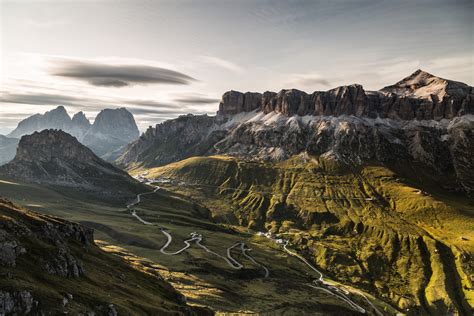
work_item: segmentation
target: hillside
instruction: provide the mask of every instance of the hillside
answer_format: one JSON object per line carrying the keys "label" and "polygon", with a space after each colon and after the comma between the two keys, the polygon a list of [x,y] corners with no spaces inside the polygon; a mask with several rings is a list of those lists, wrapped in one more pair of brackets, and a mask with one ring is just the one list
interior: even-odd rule
{"label": "hillside", "polygon": [[[313,313],[318,310],[318,315],[359,315],[361,306],[370,315],[378,310],[394,316],[397,311],[386,299],[377,298],[329,275],[324,276],[327,288],[313,288],[315,278],[320,277],[319,273],[311,269],[298,258],[288,254],[279,243],[236,225],[231,225],[232,217],[223,224],[211,219],[209,210],[197,201],[163,188],[155,192],[141,195],[140,203],[131,209],[126,207],[126,203],[115,200],[106,202],[93,196],[87,196],[77,191],[73,195],[62,189],[51,188],[47,186],[18,182],[6,181],[0,178],[0,191],[14,201],[41,213],[67,219],[94,229],[94,237],[101,248],[151,272],[157,271],[187,298],[189,304],[206,307],[221,313],[272,314],[276,315]],[[198,232],[201,240],[198,244],[196,236],[192,241],[190,235]],[[348,291],[348,295],[340,297],[340,291]],[[171,244],[168,238],[163,229],[172,237]],[[226,260],[229,255],[234,261]],[[291,244],[291,250],[297,249]],[[143,304],[138,300],[137,305]]]}
{"label": "hillside", "polygon": [[360,167],[344,164],[328,157],[301,155],[279,163],[264,163],[248,162],[228,157],[193,158],[158,168],[147,169],[149,178],[168,179],[183,183],[179,186],[170,186],[171,190],[184,194],[208,207],[215,220],[225,223],[234,218],[233,224],[250,228],[256,231],[269,231],[291,241],[307,258],[338,279],[350,283],[375,295],[389,300],[400,308],[414,314],[444,315],[453,312],[468,316],[474,304],[472,255],[474,251],[474,225],[471,201],[458,195],[449,194],[430,184],[429,180],[414,181],[399,176],[385,167],[373,165]]}
{"label": "hillside", "polygon": [[95,314],[100,315],[135,314],[174,315],[204,315],[212,313],[204,309],[199,309],[187,306],[182,295],[178,292],[157,273],[152,274],[141,271],[137,267],[133,267],[120,258],[100,250],[93,240],[93,231],[78,224],[24,209],[4,199],[0,199],[0,276],[0,313],[9,315],[40,314]]}

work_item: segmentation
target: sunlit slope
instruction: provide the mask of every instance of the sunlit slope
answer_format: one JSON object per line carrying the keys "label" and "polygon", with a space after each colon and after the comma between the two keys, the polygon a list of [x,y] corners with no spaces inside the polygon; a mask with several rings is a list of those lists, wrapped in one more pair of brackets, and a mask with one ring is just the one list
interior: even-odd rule
{"label": "sunlit slope", "polygon": [[2,252],[0,259],[0,291],[2,299],[0,310],[7,315],[46,314],[91,314],[108,315],[127,314],[182,315],[211,315],[210,311],[187,306],[184,297],[179,293],[157,273],[146,273],[139,264],[133,267],[120,258],[102,251],[93,241],[92,231],[78,224],[27,210],[0,198],[0,243]]}
{"label": "sunlit slope", "polygon": [[[80,193],[56,187],[41,186],[19,182],[0,180],[0,192],[15,201],[43,213],[60,216],[93,228],[95,239],[107,242],[107,249],[130,260],[129,252],[143,258],[143,267],[157,271],[178,290],[185,295],[189,304],[209,307],[217,312],[234,313],[259,313],[273,315],[301,314],[308,313],[316,315],[355,315],[359,313],[343,301],[327,292],[313,289],[308,286],[318,276],[296,258],[289,256],[273,241],[255,235],[246,229],[235,226],[219,224],[213,221],[208,210],[196,201],[164,189],[144,196],[135,211],[141,218],[155,225],[145,225],[136,219],[125,207],[125,203],[100,200],[95,196],[84,196]],[[181,249],[192,232],[200,232],[203,236],[203,244],[216,253],[225,256],[229,247],[239,242],[244,242],[252,249],[251,254],[256,261],[267,266],[270,272],[269,278],[265,278],[263,269],[245,257],[235,248],[231,250],[232,256],[245,266],[240,270],[232,269],[222,258],[208,253],[193,243],[190,248],[177,255],[163,255],[160,250],[167,240],[160,228],[166,229],[174,238],[168,248],[171,252]],[[365,294],[378,309],[392,315],[397,312],[390,305]],[[355,293],[350,298],[366,309],[370,315],[374,310],[362,296]],[[136,305],[141,306],[141,301],[137,298]]]}
{"label": "sunlit slope", "polygon": [[474,222],[472,210],[472,202],[463,197],[441,192],[437,188],[400,178],[393,172],[381,166],[369,166],[356,168],[318,157],[298,156],[277,164],[248,162],[226,157],[192,158],[162,167],[150,169],[147,177],[166,177],[185,182],[180,187],[181,191],[201,201],[210,208],[214,217],[222,222],[232,222],[257,230],[267,229],[273,232],[284,233],[321,267],[339,279],[356,284],[379,296],[386,298],[403,308],[434,314],[444,314],[450,311],[468,314],[473,304],[472,280],[473,268],[471,261],[474,250]]}

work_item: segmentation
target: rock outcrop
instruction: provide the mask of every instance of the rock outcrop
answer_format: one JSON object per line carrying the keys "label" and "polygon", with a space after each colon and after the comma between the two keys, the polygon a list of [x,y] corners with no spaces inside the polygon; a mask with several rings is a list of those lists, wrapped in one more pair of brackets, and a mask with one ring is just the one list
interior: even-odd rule
{"label": "rock outcrop", "polygon": [[394,85],[386,87],[378,91],[365,91],[361,85],[342,86],[325,92],[318,91],[310,94],[295,89],[283,90],[277,93],[272,92],[258,93],[231,91],[225,93],[219,106],[218,115],[228,117],[239,113],[257,110],[262,111],[266,114],[274,111],[289,116],[297,115],[302,116],[308,115],[315,116],[330,116],[353,115],[358,117],[383,118],[389,118],[401,120],[435,120],[448,119],[467,114],[474,114],[474,95],[473,88],[465,84],[436,77],[418,69],[416,72]]}
{"label": "rock outcrop", "polygon": [[21,137],[15,158],[7,164],[0,167],[0,174],[10,178],[30,182],[79,188],[100,194],[112,193],[117,195],[143,190],[142,186],[125,172],[104,161],[95,155],[90,149],[83,145],[74,137],[60,130],[45,130]]}
{"label": "rock outcrop", "polygon": [[205,115],[192,115],[190,114],[181,116],[176,119],[157,124],[155,128],[149,127],[146,132],[141,135],[139,139],[125,148],[124,153],[117,161],[118,165],[125,166],[131,165],[138,161],[145,162],[150,165],[161,165],[196,155],[203,155],[210,151],[213,145],[225,135],[225,131],[215,130],[218,125],[216,118]]}
{"label": "rock outcrop", "polygon": [[[105,252],[98,248],[94,241],[93,229],[55,217],[41,214],[24,209],[0,197],[0,315],[28,315],[80,314],[95,315],[139,314],[145,310],[152,315],[195,315],[199,313],[203,315],[211,315],[210,310],[190,308],[183,300],[183,296],[178,292],[158,274],[145,273],[137,270],[119,257]],[[153,300],[145,299],[153,296]]]}

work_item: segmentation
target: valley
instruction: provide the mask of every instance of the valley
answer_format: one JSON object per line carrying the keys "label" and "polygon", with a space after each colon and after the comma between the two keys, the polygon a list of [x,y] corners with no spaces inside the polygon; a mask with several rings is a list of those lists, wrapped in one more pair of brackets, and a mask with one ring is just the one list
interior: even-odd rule
{"label": "valley", "polygon": [[[147,225],[135,218],[125,206],[104,201],[87,199],[77,196],[71,196],[71,192],[35,186],[17,182],[0,182],[0,191],[15,201],[41,212],[66,218],[78,222],[95,229],[95,238],[99,244],[104,243],[106,249],[123,256],[122,251],[116,249],[123,248],[123,252],[137,255],[149,265],[160,265],[158,271],[177,289],[187,297],[189,303],[208,307],[221,312],[264,313],[280,313],[317,310],[324,314],[337,311],[348,314],[360,312],[354,306],[323,290],[308,291],[313,280],[321,277],[298,259],[285,253],[282,247],[273,241],[232,225],[220,225],[209,219],[206,209],[184,196],[160,189],[153,194],[142,196],[139,204],[135,208],[138,215],[145,221],[154,225]],[[367,294],[379,310],[396,312],[390,305],[378,300]],[[369,311],[375,310],[359,295],[351,294],[351,299]],[[253,250],[249,253],[245,252],[243,243]],[[186,240],[190,244],[189,248],[183,250]],[[262,266],[268,268],[268,278]],[[41,198],[47,194],[51,200]]]}
{"label": "valley", "polygon": [[94,316],[356,316],[474,316],[474,62],[473,21],[474,1],[283,0],[225,1],[120,0],[64,1],[0,0],[0,316],[38,316],[61,315]]}
{"label": "valley", "polygon": [[[473,231],[471,201],[455,195],[448,195],[421,183],[410,183],[382,167],[366,167],[358,170],[316,157],[306,164],[301,163],[301,157],[273,165],[246,162],[227,157],[211,157],[207,158],[194,158],[162,167],[147,170],[148,178],[171,179],[183,185],[171,185],[170,190],[192,197],[210,209],[214,219],[222,223],[242,226],[255,231],[267,230],[288,240],[330,274],[388,299],[404,309],[422,308],[418,312],[442,309],[449,310],[451,304],[468,310],[472,300],[472,286],[468,275],[472,272],[471,255],[473,251]],[[440,253],[449,258],[450,262],[439,259]],[[159,186],[168,188],[167,180]],[[387,270],[391,265],[393,270]]]}

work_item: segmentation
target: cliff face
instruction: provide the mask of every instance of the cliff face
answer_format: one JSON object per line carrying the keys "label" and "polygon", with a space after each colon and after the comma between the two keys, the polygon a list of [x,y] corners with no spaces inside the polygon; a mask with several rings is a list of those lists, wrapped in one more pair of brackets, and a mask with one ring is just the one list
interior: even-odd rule
{"label": "cliff face", "polygon": [[114,160],[119,155],[115,152],[120,150],[121,147],[135,140],[139,137],[139,131],[132,114],[124,108],[117,109],[106,109],[101,111],[97,116],[94,123],[91,127],[80,140],[84,144],[93,150],[99,157],[107,157],[108,160]]}
{"label": "cliff face", "polygon": [[124,166],[131,166],[139,162],[142,162],[149,165],[161,165],[165,164],[188,157],[198,155],[203,155],[212,150],[212,146],[224,136],[225,132],[217,129],[219,120],[214,117],[210,117],[206,115],[185,115],[176,119],[157,124],[155,128],[149,127],[145,133],[136,141],[127,146],[123,155],[117,159],[117,164]]}
{"label": "cliff face", "polygon": [[394,85],[386,87],[378,91],[366,92],[361,85],[342,86],[328,91],[309,94],[296,89],[282,90],[277,93],[271,92],[259,93],[231,91],[225,93],[219,106],[218,114],[226,117],[243,112],[249,112],[255,110],[262,111],[266,114],[274,111],[289,116],[298,115],[329,116],[353,115],[358,117],[385,118],[404,120],[432,120],[451,119],[457,116],[474,113],[474,102],[473,89],[465,84],[436,77],[425,72],[419,70]]}
{"label": "cliff face", "polygon": [[[45,215],[24,209],[0,197],[0,276],[0,314],[7,315],[94,314],[107,315],[147,313],[157,315],[196,315],[198,311],[186,305],[183,296],[178,292],[158,274],[154,275],[143,273],[129,266],[124,260],[99,249],[94,242],[92,229],[55,217]],[[207,310],[201,309],[201,315],[212,314]]]}

